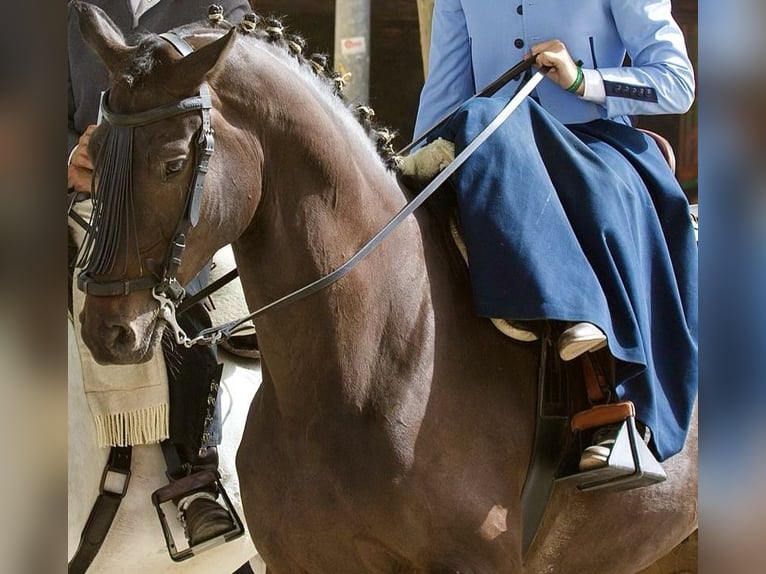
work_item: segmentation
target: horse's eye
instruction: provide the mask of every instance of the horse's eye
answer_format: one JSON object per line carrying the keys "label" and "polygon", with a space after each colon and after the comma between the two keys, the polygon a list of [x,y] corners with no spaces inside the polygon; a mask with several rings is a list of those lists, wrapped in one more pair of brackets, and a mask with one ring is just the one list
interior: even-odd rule
{"label": "horse's eye", "polygon": [[186,159],[179,159],[165,162],[164,166],[165,170],[165,176],[171,176],[178,173],[182,171],[185,164]]}

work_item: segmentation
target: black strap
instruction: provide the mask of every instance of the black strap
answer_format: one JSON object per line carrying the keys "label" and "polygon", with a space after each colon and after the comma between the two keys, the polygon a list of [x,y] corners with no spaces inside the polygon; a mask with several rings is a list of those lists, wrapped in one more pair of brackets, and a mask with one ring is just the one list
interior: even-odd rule
{"label": "black strap", "polygon": [[110,280],[104,280],[92,278],[89,273],[83,271],[78,275],[77,282],[77,286],[83,293],[95,296],[115,296],[126,295],[133,291],[139,290],[150,289],[159,284],[160,282],[158,278],[152,275],[130,279]]}
{"label": "black strap", "polygon": [[[530,57],[516,64],[479,92],[453,109],[416,139],[400,150],[397,155],[403,155],[410,150],[422,142],[434,132],[448,122],[454,115],[456,110],[472,100],[483,97],[491,97],[512,80],[516,79],[519,75],[530,71],[535,64],[535,59]],[[540,69],[546,73],[548,69]],[[525,80],[529,80],[528,76]]]}
{"label": "black strap", "polygon": [[[68,574],[84,574],[98,553],[107,535],[127,490],[129,484],[132,447],[112,447],[108,460],[103,472],[100,488],[100,493],[95,502],[82,533],[80,543],[77,550],[68,567]],[[107,476],[110,472],[124,475],[124,483],[120,492],[108,491],[104,489]]]}
{"label": "black strap", "polygon": [[79,192],[74,192],[69,194],[68,198],[69,198],[67,213],[70,218],[86,232],[89,230],[90,226],[88,222],[74,210],[75,204],[90,198],[90,194]]}
{"label": "black strap", "polygon": [[[196,164],[186,199],[185,205],[175,232],[169,245],[165,260],[165,268],[162,278],[154,276],[141,276],[136,278],[119,280],[100,280],[88,272],[79,273],[77,287],[88,295],[103,296],[113,296],[126,295],[131,292],[156,288],[174,301],[180,300],[185,292],[175,278],[186,246],[186,237],[189,231],[198,221],[203,190],[209,162],[214,150],[214,143],[210,113],[212,102],[208,86],[203,83],[200,87],[199,94],[174,103],[135,113],[115,113],[109,107],[109,91],[105,92],[101,101],[101,112],[105,121],[126,134],[124,147],[132,154],[132,128],[144,125],[194,111],[200,111],[202,121],[195,147]],[[173,33],[159,35],[170,43],[184,56],[193,52],[193,47],[184,39]],[[105,249],[96,250],[97,261],[109,261],[113,257],[115,246],[109,241],[106,254],[100,252]],[[104,222],[95,237],[105,229],[119,229],[117,222]],[[98,275],[102,274],[100,266],[89,262],[85,271],[96,270]],[[125,200],[118,194],[113,197],[108,195],[119,208]],[[124,211],[117,208],[105,211],[114,216],[122,216]],[[86,253],[92,239],[89,233],[86,242]],[[133,161],[129,158],[122,162],[129,167]],[[119,189],[128,190],[129,181]]]}
{"label": "black strap", "polygon": [[556,472],[560,464],[569,425],[568,387],[564,367],[556,352],[550,332],[541,337],[541,351],[537,385],[538,389],[536,425],[531,459],[520,498],[522,537],[522,556],[526,555],[536,535],[545,512],[553,488]]}
{"label": "black strap", "polygon": [[184,57],[192,53],[194,49],[185,39],[173,32],[165,32],[158,35],[173,45],[176,50]]}
{"label": "black strap", "polygon": [[238,277],[238,269],[234,268],[194,295],[184,298],[177,308],[177,315],[180,315],[193,306]]}
{"label": "black strap", "polygon": [[233,574],[254,574],[254,572],[249,562],[245,562],[241,567],[236,570]]}
{"label": "black strap", "polygon": [[154,108],[140,112],[135,112],[123,114],[110,111],[108,104],[108,99],[109,91],[107,91],[101,107],[104,120],[115,126],[132,127],[145,125],[169,118],[174,116],[204,109],[211,109],[212,103],[209,94],[193,96],[174,103]]}
{"label": "black strap", "polygon": [[160,442],[161,447],[166,466],[166,475],[170,481],[176,480],[188,474],[187,469],[181,460],[176,447],[169,439],[167,439]]}

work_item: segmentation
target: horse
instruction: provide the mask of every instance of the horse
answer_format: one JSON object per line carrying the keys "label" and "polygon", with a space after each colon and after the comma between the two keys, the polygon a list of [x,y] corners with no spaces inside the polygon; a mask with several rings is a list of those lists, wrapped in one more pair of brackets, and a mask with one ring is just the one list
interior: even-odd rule
{"label": "horse", "polygon": [[[508,339],[473,311],[468,274],[444,222],[428,209],[408,218],[344,278],[317,293],[254,319],[261,349],[263,381],[251,405],[237,457],[245,516],[251,535],[270,573],[578,573],[622,574],[641,570],[668,552],[696,528],[697,415],[683,451],[664,463],[668,481],[650,488],[618,493],[584,493],[561,484],[554,488],[536,538],[524,556],[521,549],[520,496],[532,452],[535,424],[538,347]],[[183,57],[165,40],[146,36],[130,47],[99,10],[78,3],[83,33],[113,75],[108,104],[112,113],[135,114],[197,95],[204,84],[209,90],[216,149],[209,161],[196,225],[189,228],[176,280],[187,282],[218,249],[231,242],[249,308],[256,309],[332,271],[349,258],[405,204],[408,198],[344,102],[333,95],[332,87],[295,53],[248,26],[218,29],[202,25],[177,31],[195,50]],[[134,220],[124,227],[124,242],[112,268],[92,277],[99,281],[131,280],[164,260],[174,230],[187,211],[187,190],[194,176],[202,114],[198,108],[134,128],[131,171]],[[84,339],[100,362],[138,363],[151,356],[164,322],[151,288],[110,296],[88,295],[81,318]],[[101,126],[90,142],[94,160],[110,128]]]}
{"label": "horse", "polygon": [[[152,492],[166,484],[164,459],[159,445],[133,446],[129,488],[102,547],[89,568],[89,572],[148,572],[159,574],[178,572],[190,573],[234,572],[251,559],[257,566],[256,549],[247,535],[182,562],[173,562],[169,557],[158,518],[151,501]],[[68,442],[76,447],[68,450],[68,555],[71,560],[80,542],[80,537],[99,490],[99,485],[110,449],[98,447],[96,430],[85,396],[78,348],[75,340],[73,322],[68,321],[69,364],[68,381]],[[225,409],[228,414],[219,453],[222,481],[238,513],[242,512],[238,481],[234,465],[236,448],[242,433],[247,405],[254,392],[256,372],[248,372],[234,365],[226,365],[225,382],[238,401],[228,398]]]}

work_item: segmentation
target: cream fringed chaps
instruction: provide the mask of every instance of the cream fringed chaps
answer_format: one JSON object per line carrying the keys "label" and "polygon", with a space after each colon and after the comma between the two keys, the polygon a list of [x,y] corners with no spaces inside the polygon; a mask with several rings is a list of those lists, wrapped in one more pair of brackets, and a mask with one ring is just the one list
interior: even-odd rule
{"label": "cream fringed chaps", "polygon": [[[103,447],[136,445],[157,443],[169,437],[169,395],[167,374],[163,354],[157,351],[149,362],[135,365],[98,365],[81,338],[79,315],[83,307],[85,296],[74,284],[73,289],[74,328],[81,361],[84,386],[88,403],[96,425],[99,446]],[[87,200],[75,205],[75,210],[88,221],[93,204]],[[84,233],[78,226],[72,225],[75,239],[80,246]]]}

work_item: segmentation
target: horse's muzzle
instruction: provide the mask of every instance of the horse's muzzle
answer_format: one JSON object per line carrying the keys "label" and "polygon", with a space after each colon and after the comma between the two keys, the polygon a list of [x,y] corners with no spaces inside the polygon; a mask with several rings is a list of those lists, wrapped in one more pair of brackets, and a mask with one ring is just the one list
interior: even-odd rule
{"label": "horse's muzzle", "polygon": [[86,297],[86,303],[80,316],[82,337],[97,362],[102,365],[115,364],[135,364],[145,362],[151,359],[154,351],[153,338],[156,314],[152,313],[133,314],[125,313],[122,305],[115,306],[112,298]]}

